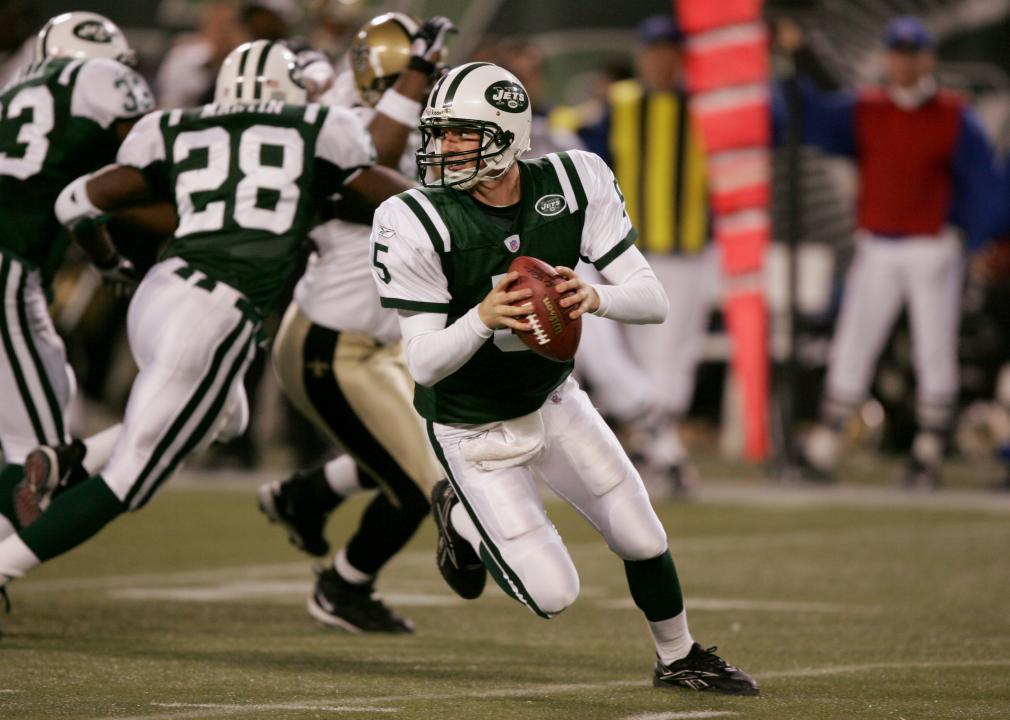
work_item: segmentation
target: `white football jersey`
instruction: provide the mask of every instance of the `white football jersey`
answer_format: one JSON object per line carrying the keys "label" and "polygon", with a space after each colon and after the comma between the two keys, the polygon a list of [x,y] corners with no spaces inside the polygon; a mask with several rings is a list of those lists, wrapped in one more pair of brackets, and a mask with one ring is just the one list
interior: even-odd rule
{"label": "white football jersey", "polygon": [[[381,343],[393,342],[401,336],[395,310],[382,308],[372,275],[369,248],[370,225],[332,219],[315,227],[310,233],[318,251],[312,254],[305,272],[295,289],[295,300],[302,312],[314,323],[334,330],[366,332]],[[419,133],[411,133],[400,163],[399,171],[410,178],[416,176],[415,152],[420,143]],[[332,102],[348,102],[347,81],[351,72],[340,74],[332,89],[321,99]],[[374,109],[357,105],[353,109],[365,127],[372,120]]]}

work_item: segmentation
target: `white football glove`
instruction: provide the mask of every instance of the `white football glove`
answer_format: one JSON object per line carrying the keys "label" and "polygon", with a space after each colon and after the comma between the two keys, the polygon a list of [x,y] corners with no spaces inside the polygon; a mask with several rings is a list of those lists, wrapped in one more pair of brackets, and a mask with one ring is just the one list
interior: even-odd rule
{"label": "white football glove", "polygon": [[411,51],[411,56],[408,67],[430,75],[434,73],[438,63],[442,58],[446,40],[448,34],[458,32],[458,30],[450,19],[444,16],[434,16],[424,22],[412,38]]}

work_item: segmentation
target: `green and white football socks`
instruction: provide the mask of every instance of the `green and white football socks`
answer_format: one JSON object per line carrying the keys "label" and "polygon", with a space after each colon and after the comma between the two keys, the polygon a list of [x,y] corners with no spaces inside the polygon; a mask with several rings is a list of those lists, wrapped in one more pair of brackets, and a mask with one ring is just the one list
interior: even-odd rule
{"label": "green and white football socks", "polygon": [[655,558],[639,561],[624,561],[629,588],[635,603],[645,615],[654,638],[658,654],[664,665],[687,656],[694,641],[688,627],[682,592],[675,566],[668,549]]}

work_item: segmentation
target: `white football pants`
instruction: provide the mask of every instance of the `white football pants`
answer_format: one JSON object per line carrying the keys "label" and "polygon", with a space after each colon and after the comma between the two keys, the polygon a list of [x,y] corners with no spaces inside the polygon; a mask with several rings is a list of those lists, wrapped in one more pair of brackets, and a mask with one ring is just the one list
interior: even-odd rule
{"label": "white football pants", "polygon": [[861,402],[868,393],[878,357],[903,304],[908,303],[919,407],[948,405],[956,399],[958,387],[957,344],[964,256],[960,241],[951,230],[936,236],[916,236],[894,240],[858,233],[855,258],[848,272],[841,311],[831,348],[827,381],[827,395],[841,403],[854,404]]}
{"label": "white football pants", "polygon": [[65,347],[50,318],[39,272],[0,251],[0,290],[3,294],[2,315],[0,319],[0,444],[5,463],[22,464],[27,454],[40,444],[58,445],[69,441],[65,410],[75,390],[74,374],[66,361]]}
{"label": "white football pants", "polygon": [[130,306],[128,316],[128,337],[139,371],[132,386],[121,431],[109,461],[100,473],[113,491],[132,510],[142,507],[188,455],[202,450],[216,439],[226,440],[241,434],[248,423],[248,406],[243,385],[244,374],[255,353],[259,317],[242,295],[227,285],[210,281],[177,257],[155,265],[139,285]]}
{"label": "white football pants", "polygon": [[558,532],[548,518],[534,479],[539,479],[576,510],[601,534],[612,551],[625,560],[654,559],[668,548],[666,534],[650,502],[643,483],[616,438],[575,380],[568,378],[540,409],[546,436],[546,448],[538,457],[524,465],[488,471],[481,470],[463,456],[459,442],[488,431],[495,432],[500,423],[481,425],[448,425],[429,423],[429,438],[461,501],[481,535],[481,545],[515,596],[541,617],[551,617],[568,607],[578,595],[580,578]]}

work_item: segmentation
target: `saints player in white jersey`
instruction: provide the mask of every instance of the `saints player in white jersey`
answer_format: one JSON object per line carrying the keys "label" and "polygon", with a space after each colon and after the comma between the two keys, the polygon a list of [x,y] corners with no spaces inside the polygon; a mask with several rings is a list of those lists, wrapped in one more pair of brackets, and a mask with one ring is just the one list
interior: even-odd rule
{"label": "saints player in white jersey", "polygon": [[256,350],[261,318],[270,312],[289,275],[297,266],[301,244],[322,198],[341,186],[371,204],[412,185],[390,169],[375,167],[372,140],[356,117],[346,110],[306,103],[293,55],[280,44],[258,40],[235,49],[221,66],[214,103],[190,110],[159,111],[145,116],[132,130],[119,151],[116,165],[73,181],[59,196],[56,212],[98,264],[114,261],[117,252],[97,229],[105,212],[162,198],[171,199],[178,214],[178,225],[160,260],[147,274],[132,298],[128,317],[129,342],[139,369],[112,456],[100,473],[59,494],[32,525],[0,542],[0,584],[81,543],[125,511],[140,509],[188,456],[218,439],[229,439],[244,431],[249,418],[242,378]]}
{"label": "saints player in white jersey", "polygon": [[[566,279],[556,290],[574,294],[560,302],[574,318],[588,312],[627,323],[661,323],[668,309],[665,292],[634,243],[636,236],[612,173],[598,156],[577,150],[528,161],[518,159],[529,148],[530,112],[526,91],[513,75],[490,63],[468,63],[449,72],[434,86],[421,120],[422,148],[417,157],[424,190],[412,189],[386,201],[376,211],[372,234],[373,273],[384,306],[398,309],[410,372],[416,381],[414,406],[426,420],[429,438],[449,480],[437,483],[431,500],[441,544],[451,551],[439,555],[441,571],[463,597],[480,595],[486,568],[504,591],[544,619],[564,611],[576,598],[580,584],[574,564],[544,508],[534,479],[542,480],[594,526],[624,563],[632,597],[646,617],[656,645],[655,685],[758,695],[754,680],[693,641],[687,622],[682,593],[665,534],[639,476],[617,440],[570,374],[574,363],[555,362],[533,353],[513,333],[530,330],[522,319],[529,290],[510,291],[509,265],[516,255],[532,255],[556,267]],[[612,285],[589,285],[570,269],[581,257],[595,265]]]}
{"label": "saints player in white jersey", "polygon": [[[363,512],[359,526],[328,567],[321,570],[307,606],[310,614],[320,622],[355,632],[411,632],[413,624],[389,610],[372,589],[377,573],[409,540],[428,513],[428,493],[443,474],[429,448],[422,425],[410,402],[414,385],[405,367],[395,311],[382,308],[371,275],[368,242],[371,218],[337,195],[324,205],[324,221],[309,233],[317,249],[297,287],[274,344],[274,365],[285,393],[295,406],[347,454],[320,467],[259,488],[260,507],[271,520],[284,524],[293,543],[312,555],[324,556],[330,548],[322,530],[329,515],[348,495],[366,489],[380,488]],[[447,33],[454,28],[446,18],[435,17],[422,24],[402,13],[388,13],[372,19],[356,35],[349,52],[356,93],[355,112],[371,128],[379,157],[399,160],[404,172],[415,175],[415,144],[406,142],[420,115],[421,103]],[[319,100],[332,104],[349,104],[340,94],[350,78],[342,78]],[[374,128],[392,119],[397,127]]]}
{"label": "saints player in white jersey", "polygon": [[[54,272],[61,263],[67,242],[52,208],[58,195],[68,181],[113,161],[119,144],[139,117],[153,108],[153,98],[144,80],[128,66],[134,55],[120,29],[108,19],[94,13],[74,12],[52,17],[37,35],[34,62],[22,69],[0,93],[0,290],[3,294],[3,316],[0,320],[0,444],[5,465],[0,472],[0,539],[21,528],[26,517],[17,511],[13,497],[27,455],[36,445],[69,443],[65,412],[75,389],[73,373],[66,361],[65,349],[48,314],[46,295]],[[115,275],[116,266],[105,269]]]}

